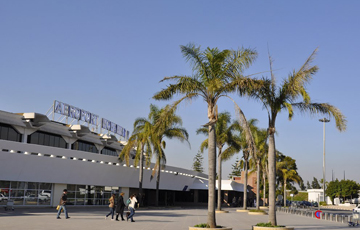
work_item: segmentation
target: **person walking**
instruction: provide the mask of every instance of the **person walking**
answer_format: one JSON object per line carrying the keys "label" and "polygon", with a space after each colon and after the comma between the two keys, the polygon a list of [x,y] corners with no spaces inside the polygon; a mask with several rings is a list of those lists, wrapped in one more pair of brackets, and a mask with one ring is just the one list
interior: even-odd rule
{"label": "person walking", "polygon": [[133,219],[134,214],[135,216],[135,205],[137,202],[136,195],[134,194],[132,195],[131,195],[130,199],[130,203],[128,207],[130,211],[130,215],[127,218],[127,222],[130,218],[131,220],[131,222],[136,222]]}
{"label": "person walking", "polygon": [[123,214],[125,206],[124,201],[124,197],[123,199],[124,194],[125,193],[121,192],[118,199],[116,206],[116,221],[119,221],[118,216],[119,218],[119,214],[121,216],[121,220],[124,221],[125,219],[123,218]]}
{"label": "person walking", "polygon": [[65,189],[64,188],[63,193],[60,199],[59,206],[60,206],[58,210],[57,217],[57,219],[61,219],[60,216],[62,210],[64,210],[65,215],[66,219],[67,219],[71,218],[68,216],[67,207],[66,209],[67,197],[67,189]]}
{"label": "person walking", "polygon": [[113,193],[109,199],[109,207],[110,211],[105,217],[106,220],[108,216],[111,215],[111,220],[114,220],[115,203],[115,193],[114,195]]}

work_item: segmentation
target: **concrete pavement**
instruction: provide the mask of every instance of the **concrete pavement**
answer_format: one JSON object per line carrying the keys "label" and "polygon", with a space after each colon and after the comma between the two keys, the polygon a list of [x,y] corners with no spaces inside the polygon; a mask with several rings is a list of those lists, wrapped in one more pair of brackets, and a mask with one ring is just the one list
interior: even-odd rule
{"label": "concrete pavement", "polygon": [[[79,208],[68,206],[70,219],[65,219],[64,214],[61,215],[62,219],[56,219],[56,211],[54,208],[32,209],[17,209],[13,212],[9,211],[0,210],[0,229],[15,230],[22,229],[33,230],[65,230],[88,230],[111,229],[156,230],[166,229],[175,230],[188,230],[188,226],[193,226],[200,223],[206,223],[207,217],[207,209],[201,208],[153,209],[145,209],[137,210],[134,219],[135,223],[124,221],[112,221],[104,218],[108,212],[108,208]],[[348,229],[347,224],[344,224],[322,220],[318,220],[313,218],[289,214],[281,212],[277,212],[278,224],[295,227],[295,229]],[[224,208],[230,213],[216,214],[216,220],[218,225],[231,227],[235,230],[250,230],[252,225],[261,222],[268,222],[268,216],[255,216],[244,213],[236,212],[236,209],[228,208]]]}

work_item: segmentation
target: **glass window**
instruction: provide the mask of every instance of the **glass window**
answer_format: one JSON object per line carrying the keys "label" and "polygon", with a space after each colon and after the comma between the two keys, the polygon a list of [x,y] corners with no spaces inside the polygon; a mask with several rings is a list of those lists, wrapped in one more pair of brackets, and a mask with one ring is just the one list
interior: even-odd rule
{"label": "glass window", "polygon": [[76,185],[68,184],[67,186],[67,190],[70,191],[76,191]]}
{"label": "glass window", "polygon": [[33,182],[29,182],[26,184],[28,184],[27,188],[28,190],[33,189],[38,189],[38,183]]}
{"label": "glass window", "polygon": [[26,182],[24,182],[12,181],[11,184],[11,188],[14,189],[25,189],[25,186]]}
{"label": "glass window", "polygon": [[38,144],[39,140],[39,133],[34,133],[30,135],[29,136],[28,143]]}
{"label": "glass window", "polygon": [[72,149],[75,150],[84,151],[89,152],[98,153],[98,151],[96,147],[93,143],[86,142],[84,141],[79,140],[77,141],[72,145]]}
{"label": "glass window", "polygon": [[54,146],[54,142],[55,136],[51,135],[49,138],[49,146]]}
{"label": "glass window", "polygon": [[9,188],[10,186],[10,181],[1,181],[0,179],[0,188]]}
{"label": "glass window", "polygon": [[109,148],[106,147],[101,150],[101,154],[113,156],[117,156],[118,155],[116,151],[116,150]]}
{"label": "glass window", "polygon": [[6,140],[8,139],[8,127],[1,127],[1,134],[0,138]]}
{"label": "glass window", "polygon": [[21,134],[16,131],[12,126],[5,124],[0,123],[0,139],[14,141],[21,142]]}
{"label": "glass window", "polygon": [[67,146],[65,141],[61,136],[54,134],[47,133],[39,131],[38,131],[34,133],[30,135],[29,134],[28,143],[35,144],[50,146],[54,147],[65,148]]}
{"label": "glass window", "polygon": [[52,188],[52,184],[50,183],[39,183],[39,187],[40,189],[44,189],[51,190]]}
{"label": "glass window", "polygon": [[37,138],[39,138],[38,143],[36,143],[34,144],[44,145],[44,133],[39,133],[39,137]]}

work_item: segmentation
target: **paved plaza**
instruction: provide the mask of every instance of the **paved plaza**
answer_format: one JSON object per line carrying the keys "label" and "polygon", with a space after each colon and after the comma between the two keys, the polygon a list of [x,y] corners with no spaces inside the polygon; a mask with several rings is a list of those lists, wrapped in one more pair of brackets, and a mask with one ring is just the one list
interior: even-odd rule
{"label": "paved plaza", "polygon": [[[111,229],[156,230],[166,229],[173,230],[188,230],[188,226],[193,226],[200,223],[205,223],[207,219],[207,209],[203,208],[198,208],[150,209],[143,209],[137,210],[134,219],[135,223],[124,221],[117,221],[105,220],[105,216],[108,212],[108,208],[86,208],[68,207],[70,219],[65,219],[64,214],[61,215],[62,219],[56,219],[56,212],[55,208],[30,209],[21,209],[19,208],[14,211],[8,211],[0,210],[0,229],[13,230],[25,229],[28,230],[32,229],[41,230],[72,230],[88,230]],[[345,224],[322,220],[318,220],[313,218],[277,212],[278,224],[295,227],[295,229],[348,229],[349,227]],[[257,216],[236,212],[236,209],[228,208],[229,213],[220,214],[216,214],[217,224],[219,225],[231,227],[235,230],[250,230],[255,223],[262,222],[268,222],[268,216]]]}

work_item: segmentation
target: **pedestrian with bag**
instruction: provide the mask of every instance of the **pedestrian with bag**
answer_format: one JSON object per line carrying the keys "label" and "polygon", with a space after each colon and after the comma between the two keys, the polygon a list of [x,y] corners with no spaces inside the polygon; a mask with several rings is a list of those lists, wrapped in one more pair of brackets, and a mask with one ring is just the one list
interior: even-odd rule
{"label": "pedestrian with bag", "polygon": [[137,202],[136,196],[134,193],[127,201],[126,203],[128,204],[128,209],[130,210],[130,214],[131,215],[127,216],[127,222],[130,218],[131,220],[131,222],[136,222],[133,219],[134,214],[135,216],[135,205]]}
{"label": "pedestrian with bag", "polygon": [[105,217],[106,220],[108,216],[111,215],[111,219],[113,222],[114,218],[115,204],[115,194],[112,194],[110,198],[109,199],[109,207],[110,211]]}
{"label": "pedestrian with bag", "polygon": [[125,209],[124,197],[123,199],[124,194],[125,193],[121,192],[118,199],[116,206],[116,221],[119,221],[118,216],[119,218],[119,214],[121,216],[121,220],[124,221],[125,219],[123,217],[124,207]]}
{"label": "pedestrian with bag", "polygon": [[57,219],[61,219],[60,216],[62,210],[64,210],[65,215],[66,219],[67,219],[71,218],[68,216],[67,207],[66,209],[67,197],[67,189],[64,189],[63,192],[63,194],[61,198],[60,197],[60,201],[58,207]]}

